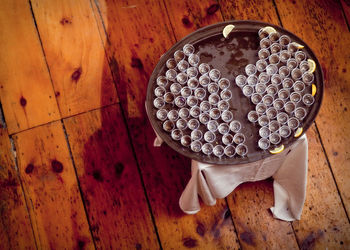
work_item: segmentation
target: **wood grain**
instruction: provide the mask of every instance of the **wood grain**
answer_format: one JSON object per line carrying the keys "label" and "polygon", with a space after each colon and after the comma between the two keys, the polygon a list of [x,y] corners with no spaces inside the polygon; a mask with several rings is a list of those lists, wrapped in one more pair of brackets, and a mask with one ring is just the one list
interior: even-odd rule
{"label": "wood grain", "polygon": [[297,249],[298,247],[291,223],[275,219],[274,219],[270,210],[274,203],[273,189],[272,184],[272,179],[262,181],[251,183],[245,183],[241,185],[227,198],[234,222],[242,248],[247,249]]}
{"label": "wood grain", "polygon": [[7,131],[5,128],[0,128],[0,152],[1,150],[0,159],[0,249],[36,249],[34,236],[23,192],[20,179],[16,170],[14,155],[12,151]]}
{"label": "wood grain", "polygon": [[201,27],[207,26],[207,25],[223,21],[220,10],[220,6],[217,2],[213,0],[209,0],[201,1],[201,4],[198,4],[198,1],[192,0],[180,1],[176,1],[166,0],[165,4],[174,33],[177,40],[181,39],[190,33],[196,30]]}
{"label": "wood grain", "polygon": [[238,20],[255,20],[267,22],[277,25],[280,25],[277,15],[276,10],[273,4],[273,0],[255,0],[243,1],[223,0],[219,0],[220,5],[222,14],[225,20],[229,20],[233,19]]}
{"label": "wood grain", "polygon": [[17,134],[13,136],[18,158],[18,166],[26,197],[37,245],[39,249],[58,248],[93,248],[93,243],[83,205],[78,187],[75,173],[69,153],[66,140],[61,122],[60,121],[31,129]]}
{"label": "wood grain", "polygon": [[[123,102],[123,106],[128,118],[145,118],[144,113],[143,114],[146,89],[149,76],[158,60],[160,56],[166,52],[172,45],[175,41],[167,18],[163,4],[153,0],[149,2],[139,1],[119,1],[115,2],[111,1],[95,1],[100,6],[104,6],[105,11],[95,14],[99,17],[101,13],[109,42],[106,46],[107,54],[116,83],[119,97]],[[146,52],[148,54],[139,54]]]}
{"label": "wood grain", "polygon": [[309,164],[307,190],[307,194],[302,216],[300,221],[293,222],[293,226],[301,249],[317,249],[326,247],[330,249],[340,249],[350,245],[350,226],[344,208],[342,204],[328,164],[324,153],[321,146],[315,126],[313,125],[307,132],[309,147]]}
{"label": "wood grain", "polygon": [[342,14],[339,2],[335,1],[293,1],[276,1],[283,26],[293,32],[307,42],[309,46],[313,49],[321,64],[325,80],[325,86],[324,103],[316,120],[317,126],[331,166],[337,184],[348,214],[350,214],[350,182],[348,181],[350,177],[350,153],[349,149],[350,139],[349,135],[350,129],[350,117],[349,113],[350,107],[350,73],[350,65],[349,61],[350,57],[350,34]]}
{"label": "wood grain", "polygon": [[97,108],[114,103],[118,100],[116,91],[100,37],[96,21],[89,0],[69,1],[70,0],[58,1],[32,0],[33,10],[52,78],[58,103],[62,116],[65,117]]}
{"label": "wood grain", "polygon": [[344,11],[345,17],[347,20],[347,24],[349,29],[350,13],[350,1],[348,0],[340,0],[342,7]]}
{"label": "wood grain", "polygon": [[114,105],[107,108],[86,113],[64,120],[77,171],[92,229],[97,248],[105,249],[111,246],[115,249],[157,249],[159,246],[139,174],[130,144],[126,129],[119,106]]}
{"label": "wood grain", "polygon": [[60,118],[60,116],[50,78],[31,12],[29,2],[24,0],[16,1],[6,0],[0,2],[0,42],[1,46],[0,51],[0,83],[0,97],[3,108],[8,130],[10,134],[52,121]]}
{"label": "wood grain", "polygon": [[218,201],[218,205],[214,207],[203,207],[202,211],[196,215],[192,216],[185,215],[179,208],[178,200],[190,176],[190,161],[175,152],[165,145],[160,148],[153,148],[153,141],[155,136],[146,116],[144,108],[145,95],[148,79],[160,56],[175,42],[168,19],[165,15],[165,7],[161,1],[142,2],[138,1],[121,1],[117,2],[107,2],[102,13],[104,22],[109,24],[106,32],[111,45],[106,49],[113,70],[118,80],[117,86],[130,131],[143,178],[152,209],[162,246],[166,249],[203,248],[213,249],[220,248],[239,248],[232,222],[224,200]]}

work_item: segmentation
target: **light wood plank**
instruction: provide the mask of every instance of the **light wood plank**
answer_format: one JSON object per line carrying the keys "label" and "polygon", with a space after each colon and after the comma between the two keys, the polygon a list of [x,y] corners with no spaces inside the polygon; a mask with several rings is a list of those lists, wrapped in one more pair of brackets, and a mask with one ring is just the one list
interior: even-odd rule
{"label": "light wood plank", "polygon": [[105,12],[101,12],[107,27],[108,38],[111,43],[107,50],[111,65],[118,80],[117,86],[126,115],[137,157],[150,201],[161,243],[164,249],[203,248],[213,249],[222,248],[239,248],[231,219],[224,200],[219,200],[217,206],[211,207],[204,206],[201,212],[193,216],[186,215],[179,209],[178,200],[190,176],[190,161],[180,156],[168,147],[154,148],[153,143],[155,136],[146,116],[144,109],[145,94],[149,76],[161,55],[175,42],[162,0],[160,1],[142,2],[138,1],[121,1],[117,2],[107,2],[105,6]]}
{"label": "light wood plank", "polygon": [[30,9],[29,2],[24,0],[14,1],[8,0],[0,1],[0,42],[1,46],[0,51],[0,97],[4,112],[8,128],[10,134],[58,119],[60,116],[50,78],[40,43]]}
{"label": "light wood plank", "polygon": [[350,214],[350,153],[349,149],[350,139],[349,135],[350,129],[350,117],[349,113],[350,107],[350,65],[349,61],[350,57],[350,34],[346,25],[341,9],[340,3],[336,1],[297,1],[291,2],[278,0],[276,2],[280,15],[283,26],[296,34],[307,42],[309,46],[313,49],[321,64],[325,80],[325,91],[323,103],[319,114],[316,120],[323,144],[325,148],[333,172],[348,214]]}
{"label": "light wood plank", "polygon": [[5,128],[0,128],[0,207],[0,249],[36,249],[35,241],[33,231],[31,227],[29,215],[26,204],[21,185],[21,183],[16,170],[14,156],[11,147],[7,131]]}
{"label": "light wood plank", "polygon": [[93,233],[97,248],[130,249],[134,248],[151,249],[157,249],[159,246],[144,192],[125,126],[119,106],[112,106],[66,119],[64,123],[66,127],[78,175],[91,225],[93,229]]}
{"label": "light wood plank", "polygon": [[117,102],[117,96],[116,91],[100,37],[96,21],[89,0],[69,1],[71,0],[59,1],[32,0],[34,14],[36,19],[43,46],[51,74],[60,110],[63,118],[79,113],[94,109]]}
{"label": "light wood plank", "polygon": [[22,132],[13,136],[14,141],[17,152],[19,172],[22,180],[25,193],[35,235],[39,249],[58,248],[56,249],[69,248],[85,248],[90,249],[94,247],[83,205],[78,187],[75,173],[69,153],[66,140],[61,122],[58,121]]}

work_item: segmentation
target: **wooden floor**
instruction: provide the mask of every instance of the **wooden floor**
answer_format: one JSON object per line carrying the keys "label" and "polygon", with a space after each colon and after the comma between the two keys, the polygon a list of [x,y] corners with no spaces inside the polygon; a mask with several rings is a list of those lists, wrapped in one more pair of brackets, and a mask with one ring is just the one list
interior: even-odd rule
{"label": "wooden floor", "polygon": [[[0,249],[70,249],[74,248],[99,249],[240,249],[350,249],[350,114],[350,3],[346,0],[262,0],[240,1],[188,0],[184,1],[158,0],[145,1],[63,0],[1,0],[0,8],[0,94],[3,116],[0,134]],[[217,205],[212,207],[203,206],[197,215],[184,215],[178,207],[178,200],[190,176],[190,160],[179,155],[165,145],[160,148],[152,148],[154,135],[144,110],[145,93],[149,77],[159,58],[178,40],[202,26],[230,19],[244,19],[261,20],[282,26],[305,40],[320,60],[325,79],[325,93],[323,105],[316,121],[307,133],[309,141],[309,164],[307,196],[301,220],[290,223],[274,219],[268,209],[273,205],[272,180],[243,184],[225,199],[218,200]]]}

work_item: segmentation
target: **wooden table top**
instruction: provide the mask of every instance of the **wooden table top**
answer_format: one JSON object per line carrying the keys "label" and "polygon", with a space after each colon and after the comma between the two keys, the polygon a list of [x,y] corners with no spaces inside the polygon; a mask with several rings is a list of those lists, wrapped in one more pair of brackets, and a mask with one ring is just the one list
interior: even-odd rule
{"label": "wooden table top", "polygon": [[[70,249],[74,248],[99,249],[185,249],[189,248],[208,249],[326,249],[348,249],[350,245],[350,151],[348,147],[350,143],[350,35],[349,31],[350,3],[346,0],[265,0],[237,1],[219,0],[186,1],[156,0],[146,1],[60,0],[2,0],[0,4],[0,99],[1,107],[0,150],[0,249]],[[178,205],[178,200],[190,176],[190,161],[164,145],[158,149],[152,146],[155,135],[147,119],[144,104],[148,79],[159,58],[179,39],[201,27],[217,22],[232,20],[260,20],[282,26],[302,38],[314,51],[321,63],[325,78],[325,96],[319,115],[307,134],[309,141],[309,163],[307,196],[301,220],[290,223],[274,219],[269,209],[273,204],[273,179],[241,185],[225,199],[218,199],[216,206],[203,206],[197,215],[184,215]]]}

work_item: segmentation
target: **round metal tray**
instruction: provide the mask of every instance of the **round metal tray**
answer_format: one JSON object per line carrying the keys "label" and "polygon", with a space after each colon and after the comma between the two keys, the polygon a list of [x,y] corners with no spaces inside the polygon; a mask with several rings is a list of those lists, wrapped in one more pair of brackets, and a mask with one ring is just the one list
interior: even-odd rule
{"label": "round metal tray", "polygon": [[[234,80],[237,75],[244,73],[244,67],[250,63],[255,63],[258,59],[257,53],[259,48],[258,30],[263,27],[268,26],[274,27],[279,33],[289,35],[292,40],[305,46],[303,50],[309,58],[313,59],[316,63],[315,79],[314,83],[317,87],[317,91],[315,97],[315,102],[308,110],[308,114],[301,124],[304,134],[314,120],[320,108],[324,91],[323,82],[323,75],[320,64],[313,52],[305,42],[292,33],[280,27],[267,23],[255,21],[228,21],[204,27],[190,34],[178,42],[161,57],[150,78],[148,85],[146,101],[146,108],[148,116],[152,126],[158,135],[172,148],[179,153],[194,160],[207,163],[218,164],[237,164],[253,162],[271,156],[268,150],[262,150],[258,148],[257,143],[259,138],[258,131],[260,126],[250,123],[247,118],[247,113],[255,108],[250,100],[241,93],[241,89],[234,84]],[[165,65],[166,61],[172,56],[175,51],[181,49],[187,43],[193,44],[200,56],[202,62],[206,62],[214,68],[220,69],[223,77],[228,78],[231,82],[230,90],[232,91],[233,97],[230,101],[230,109],[234,115],[234,119],[239,120],[242,124],[242,131],[246,137],[245,143],[248,147],[248,154],[244,157],[236,157],[230,158],[226,157],[218,158],[212,155],[208,156],[200,152],[196,153],[189,148],[182,146],[179,142],[172,140],[169,133],[165,132],[162,128],[162,122],[157,119],[155,114],[157,110],[153,105],[154,95],[154,89],[157,87],[156,80],[159,75],[163,75],[167,69]],[[236,26],[227,39],[223,38],[222,31],[227,24],[232,24]],[[298,139],[292,136],[280,142],[284,145],[286,149]],[[222,47],[221,52],[215,48]],[[311,92],[310,85],[308,91]]]}

